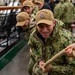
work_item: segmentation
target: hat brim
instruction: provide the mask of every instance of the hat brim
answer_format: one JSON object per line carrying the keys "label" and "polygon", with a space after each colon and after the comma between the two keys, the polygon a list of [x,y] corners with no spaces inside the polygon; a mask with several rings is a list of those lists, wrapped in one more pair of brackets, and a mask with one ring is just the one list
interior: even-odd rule
{"label": "hat brim", "polygon": [[44,4],[42,2],[36,1],[35,2],[35,3]]}
{"label": "hat brim", "polygon": [[23,22],[17,22],[16,26],[23,26],[25,23],[25,21],[21,21]]}
{"label": "hat brim", "polygon": [[22,7],[32,7],[29,5],[25,5]]}
{"label": "hat brim", "polygon": [[36,24],[38,25],[42,23],[44,24],[51,25],[53,24],[52,19],[51,21],[47,20],[41,20]]}

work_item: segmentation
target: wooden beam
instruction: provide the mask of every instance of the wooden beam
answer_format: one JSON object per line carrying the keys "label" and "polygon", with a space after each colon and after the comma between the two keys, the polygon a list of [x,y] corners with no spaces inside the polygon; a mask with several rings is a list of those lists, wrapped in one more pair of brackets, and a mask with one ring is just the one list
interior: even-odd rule
{"label": "wooden beam", "polygon": [[21,6],[0,6],[0,10],[6,10],[17,9],[21,9],[23,7]]}

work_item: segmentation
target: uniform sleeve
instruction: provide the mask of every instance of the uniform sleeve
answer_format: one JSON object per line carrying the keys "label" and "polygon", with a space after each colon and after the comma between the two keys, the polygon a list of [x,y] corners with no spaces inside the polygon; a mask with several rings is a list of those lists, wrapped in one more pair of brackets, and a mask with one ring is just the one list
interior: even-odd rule
{"label": "uniform sleeve", "polygon": [[[63,59],[60,61],[64,60],[64,62],[60,64],[57,64],[53,65],[52,74],[55,75],[74,75],[75,73],[75,64],[72,62],[74,62],[74,58],[71,58],[65,55]],[[63,29],[62,30],[61,28],[60,33],[59,35],[63,37],[60,37],[60,42],[62,42],[62,49],[63,49],[67,46],[73,43],[74,43],[74,39],[75,39],[72,35],[72,33],[67,30]],[[56,59],[59,60],[59,59],[60,58]],[[61,45],[61,44],[60,43],[60,45]],[[57,63],[58,63],[58,62],[57,61]]]}
{"label": "uniform sleeve", "polygon": [[30,57],[36,62],[38,62],[41,58],[42,60],[41,56],[40,51],[40,48],[39,50],[37,46],[40,46],[38,45],[38,41],[36,41],[36,39],[34,37],[30,37],[29,42],[28,43],[31,49],[30,50]]}
{"label": "uniform sleeve", "polygon": [[54,75],[74,75],[75,73],[75,66],[71,65],[66,65],[62,66],[54,66],[51,73]]}

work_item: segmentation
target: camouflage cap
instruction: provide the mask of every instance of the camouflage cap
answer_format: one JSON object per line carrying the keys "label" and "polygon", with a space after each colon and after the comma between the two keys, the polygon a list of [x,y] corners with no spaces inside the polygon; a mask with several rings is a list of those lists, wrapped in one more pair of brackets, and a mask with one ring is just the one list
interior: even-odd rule
{"label": "camouflage cap", "polygon": [[36,15],[36,19],[35,17],[37,25],[43,23],[49,25],[50,25],[54,22],[51,22],[54,20],[54,16],[52,12],[53,11],[51,11],[47,9],[43,9],[39,11],[38,11]]}
{"label": "camouflage cap", "polygon": [[22,26],[26,23],[24,22],[29,19],[29,15],[25,12],[20,12],[16,17],[17,22],[16,26]]}
{"label": "camouflage cap", "polygon": [[36,3],[44,4],[44,0],[35,0],[35,4]]}
{"label": "camouflage cap", "polygon": [[23,7],[28,6],[29,7],[33,7],[35,5],[31,2],[33,1],[24,1],[23,3]]}

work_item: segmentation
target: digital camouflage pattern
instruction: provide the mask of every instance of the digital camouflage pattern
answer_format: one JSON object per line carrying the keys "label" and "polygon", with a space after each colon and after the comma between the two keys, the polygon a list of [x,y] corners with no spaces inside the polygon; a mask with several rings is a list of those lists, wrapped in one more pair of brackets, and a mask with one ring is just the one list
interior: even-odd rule
{"label": "digital camouflage pattern", "polygon": [[67,2],[64,2],[63,6],[62,4],[62,12],[61,16],[62,14],[62,19],[61,20],[65,23],[72,23],[72,22],[74,19],[74,5],[70,2],[67,0],[65,1]]}
{"label": "digital camouflage pattern", "polygon": [[37,35],[37,31],[33,31],[31,35],[30,34],[30,38],[28,44],[29,44],[31,49],[30,50],[30,61],[28,66],[28,70],[30,74],[31,75],[75,75],[75,65],[71,62],[73,62],[73,58],[71,61],[70,58],[68,56],[64,55],[60,57],[50,64],[54,65],[53,66],[53,68],[51,72],[47,73],[43,73],[41,69],[39,68],[38,63],[38,62],[40,59],[45,61],[45,62],[51,58],[60,51],[70,44],[72,44],[74,41],[74,36],[73,38],[72,33],[67,30],[63,29],[63,25],[64,26],[62,22],[61,21],[57,21],[55,28],[54,28],[53,32],[48,39],[45,40],[45,45],[43,42]]}
{"label": "digital camouflage pattern", "polygon": [[74,5],[70,2],[68,1],[70,0],[65,0],[65,2],[63,3],[60,2],[58,5],[56,5],[54,12],[54,14],[55,18],[56,18],[63,21],[65,24],[65,28],[71,31],[71,24],[74,20],[75,16],[74,18],[74,12],[75,14],[74,9]]}
{"label": "digital camouflage pattern", "polygon": [[54,17],[57,19],[61,20],[61,15],[62,11],[61,13],[62,9],[62,5],[64,2],[64,0],[59,0],[61,1],[57,4],[56,5],[54,9]]}
{"label": "digital camouflage pattern", "polygon": [[62,6],[62,12],[61,16],[62,16],[61,20],[65,23],[65,28],[71,31],[71,24],[74,20],[74,5],[70,2],[67,0],[65,0],[64,4]]}
{"label": "digital camouflage pattern", "polygon": [[25,30],[25,38],[28,42],[30,34],[36,29],[36,25],[31,23],[34,22],[35,22],[35,16],[38,11],[38,7],[36,5],[33,10],[33,12],[30,17],[30,22],[28,26]]}
{"label": "digital camouflage pattern", "polygon": [[29,29],[29,25],[24,31],[25,31],[25,36],[24,36],[27,41],[29,40],[29,37],[32,32],[36,29],[36,26],[34,26],[30,28]]}
{"label": "digital camouflage pattern", "polygon": [[35,20],[35,16],[38,11],[38,6],[34,6],[33,13],[31,15],[31,21],[34,21]]}

